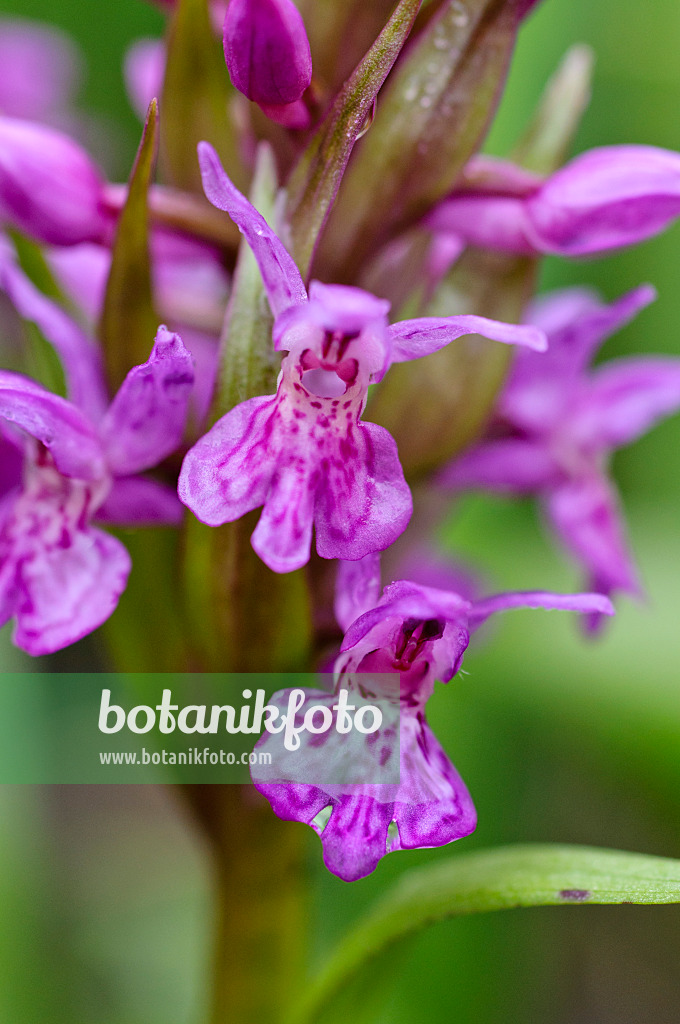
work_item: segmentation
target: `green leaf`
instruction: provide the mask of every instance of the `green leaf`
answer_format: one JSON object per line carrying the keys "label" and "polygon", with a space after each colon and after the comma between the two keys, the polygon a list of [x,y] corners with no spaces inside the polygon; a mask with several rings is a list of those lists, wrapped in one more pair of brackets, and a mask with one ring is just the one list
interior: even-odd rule
{"label": "green leaf", "polygon": [[208,0],[178,0],[174,7],[168,33],[166,67],[162,96],[161,160],[163,172],[175,187],[203,194],[196,152],[198,142],[205,139],[215,147],[229,176],[240,189],[246,187],[247,177],[238,156],[239,145],[229,113],[229,99],[233,95],[220,43],[211,26]]}
{"label": "green leaf", "polygon": [[519,23],[514,5],[504,0],[470,0],[464,5],[457,0],[450,0],[435,13],[397,69],[380,98],[376,117],[347,171],[323,248],[324,260],[331,260],[334,279],[349,280],[355,267],[397,231],[409,226],[450,191],[467,159],[476,151],[500,97]]}
{"label": "green leaf", "polygon": [[149,250],[148,209],[148,193],[156,165],[158,129],[158,109],[156,100],[152,100],[148,110],[145,127],[129,181],[127,198],[119,217],[113,246],[111,266],[107,283],[99,332],[103,348],[109,386],[112,393],[116,391],[132,366],[145,362],[148,358],[159,321],[154,310]]}
{"label": "green leaf", "polygon": [[640,904],[680,903],[680,861],[634,853],[575,846],[537,845],[508,847],[465,854],[427,868],[406,872],[392,889],[388,891],[331,954],[319,976],[311,984],[290,1020],[291,1024],[307,1024],[320,1018],[324,1005],[370,961],[390,945],[438,921],[457,915],[534,906],[635,903]]}
{"label": "green leaf", "polygon": [[308,271],[318,238],[333,203],[355,142],[365,128],[378,92],[404,45],[420,8],[422,0],[400,0],[394,12],[377,39],[339,93],[328,115],[307,148],[293,174],[288,187],[288,217],[290,224],[291,251],[305,277]]}

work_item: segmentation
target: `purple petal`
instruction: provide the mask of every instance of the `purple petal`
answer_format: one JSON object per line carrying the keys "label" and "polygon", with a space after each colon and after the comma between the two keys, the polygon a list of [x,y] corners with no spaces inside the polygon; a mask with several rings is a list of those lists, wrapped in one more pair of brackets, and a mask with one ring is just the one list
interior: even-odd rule
{"label": "purple petal", "polygon": [[542,330],[530,325],[514,325],[472,315],[463,315],[444,318],[428,317],[402,321],[389,327],[392,342],[391,362],[401,362],[422,357],[439,350],[465,334],[479,334],[487,338],[507,344],[518,344],[540,352],[547,349],[547,340]]}
{"label": "purple petal", "polygon": [[547,445],[539,440],[526,440],[518,437],[484,442],[472,448],[450,463],[438,476],[438,480],[442,485],[455,488],[477,487],[505,493],[531,493],[556,483],[561,475],[554,458]]}
{"label": "purple petal", "polygon": [[340,285],[327,285],[317,281],[311,281],[309,301],[286,310],[278,317],[274,326],[274,342],[277,350],[290,348],[291,344],[286,335],[295,330],[301,334],[305,329],[318,328],[324,331],[338,332],[344,335],[358,334],[372,327],[380,328],[385,325],[390,303],[356,287]]}
{"label": "purple petal", "polygon": [[586,255],[637,243],[662,231],[680,215],[680,154],[653,147],[628,145],[597,148],[580,155],[551,177],[535,196],[527,201],[527,209],[538,244],[544,251],[573,256]]}
{"label": "purple petal", "polygon": [[284,461],[275,469],[260,518],[251,539],[254,550],[272,571],[282,573],[293,571],[305,565],[309,561],[314,519],[314,485],[304,460],[292,458],[288,464]]}
{"label": "purple petal", "polygon": [[250,99],[260,104],[284,105],[298,101],[311,82],[312,70],[311,52],[302,17],[292,0],[230,0],[224,24],[224,53],[231,80],[235,87]]}
{"label": "purple petal", "polygon": [[497,612],[520,608],[545,609],[574,611],[587,615],[612,615],[616,612],[610,601],[604,594],[592,593],[568,594],[564,595],[540,591],[525,591],[499,594],[474,602],[470,617],[470,628],[475,628],[483,623],[491,615]]}
{"label": "purple petal", "polygon": [[380,554],[375,552],[355,561],[343,560],[339,562],[335,588],[334,612],[341,629],[346,630],[353,621],[376,604],[380,595]]}
{"label": "purple petal", "polygon": [[226,211],[244,235],[258,263],[270,305],[275,316],[290,306],[307,302],[307,293],[298,269],[289,253],[265,220],[246,198],[236,189],[224,171],[215,150],[207,142],[200,142],[198,148],[199,160],[205,194],[211,203],[219,209]]}
{"label": "purple petal", "polygon": [[276,420],[277,401],[275,396],[259,396],[238,405],[212,427],[190,450],[185,457],[179,479],[178,493],[181,501],[203,522],[214,527],[235,520],[264,503],[276,466],[277,451],[269,447]]}
{"label": "purple petal", "polygon": [[[329,763],[346,763],[349,750],[348,740],[333,730],[311,742],[309,736],[293,771],[286,771],[289,755],[272,758],[278,768],[252,770],[254,785],[270,802],[276,814],[285,820],[297,820],[312,826],[320,811],[330,807],[330,816],[321,834],[326,867],[345,881],[355,881],[371,873],[388,850],[388,828],[394,822],[399,835],[391,844],[391,849],[409,849],[446,844],[470,834],[477,824],[474,805],[464,784],[426,723],[423,714],[401,710],[399,733],[399,784],[370,784],[370,767],[366,768],[367,778],[365,783],[314,783],[329,774]],[[397,744],[381,729],[379,743],[373,744],[374,754],[383,758]],[[277,751],[276,737],[265,735],[258,741],[257,749]],[[331,704],[337,698],[311,692],[314,702]],[[363,758],[364,751],[355,748],[358,739],[351,737],[353,759]]]}
{"label": "purple petal", "polygon": [[600,450],[622,447],[644,434],[661,419],[680,410],[680,360],[660,357],[617,359],[597,368],[584,387],[580,407],[575,414],[574,431],[580,437],[588,440]]}
{"label": "purple petal", "polygon": [[207,419],[215,389],[219,355],[219,345],[218,338],[199,330],[182,326],[182,339],[193,360],[195,378],[189,405],[189,422],[200,427]]}
{"label": "purple petal", "polygon": [[312,119],[311,114],[303,99],[299,99],[293,103],[281,105],[273,104],[260,104],[260,109],[269,119],[289,129],[298,131],[305,130],[311,126]]}
{"label": "purple petal", "polygon": [[[545,178],[508,160],[485,154],[477,154],[468,161],[464,169],[463,178],[465,185],[474,195],[477,190],[485,195],[513,196],[523,198],[535,193],[544,182]],[[460,192],[461,196],[466,192]]]}
{"label": "purple petal", "polygon": [[17,617],[13,639],[16,645],[34,656],[48,654],[74,643],[100,626],[112,614],[125,587],[131,566],[130,558],[124,546],[115,538],[98,530],[89,528],[75,532],[70,538],[69,546],[46,546],[36,548],[33,557],[22,562],[15,586],[16,602],[13,614]]}
{"label": "purple petal", "polygon": [[573,414],[573,403],[581,390],[585,370],[595,352],[608,336],[627,323],[655,298],[655,292],[649,285],[642,285],[610,305],[601,303],[592,295],[579,290],[553,294],[533,307],[530,315],[538,317],[541,326],[552,322],[554,329],[549,332],[549,351],[539,357],[527,352],[518,353],[508,381],[499,399],[498,414],[517,428],[544,435]]}
{"label": "purple petal", "polygon": [[480,573],[475,569],[438,551],[433,544],[420,541],[409,545],[404,555],[397,560],[398,571],[393,574],[422,586],[455,593],[468,601],[472,601],[479,592],[482,586]]}
{"label": "purple petal", "polygon": [[39,292],[14,261],[2,258],[0,262],[0,289],[4,290],[22,318],[32,320],[55,349],[64,367],[70,399],[90,417],[96,420],[102,415],[106,405],[102,363],[100,352],[74,321],[58,306]]}
{"label": "purple petal", "polygon": [[13,437],[9,435],[9,430],[3,429],[4,423],[0,419],[0,502],[9,493],[21,484],[24,458],[24,453]]}
{"label": "purple petal", "polygon": [[111,228],[111,220],[103,205],[103,179],[87,154],[66,136],[49,128],[31,122],[0,117],[0,208],[13,225],[39,241],[60,245],[105,241]]}
{"label": "purple petal", "polygon": [[132,526],[181,525],[184,513],[184,508],[178,498],[176,491],[150,478],[132,476],[116,478],[108,495],[97,511],[95,518],[99,522],[123,526]]}
{"label": "purple petal", "polygon": [[359,423],[347,443],[339,448],[336,457],[327,460],[317,494],[315,513],[317,551],[322,558],[358,559],[389,547],[406,528],[412,513],[411,491],[405,481],[394,440],[384,428],[372,423]]}
{"label": "purple petal", "polygon": [[16,374],[0,371],[0,417],[24,430],[41,442],[49,449],[59,470],[65,475],[87,480],[102,479],[106,474],[106,466],[99,437],[91,423],[73,404],[58,396],[51,394],[35,383]]}
{"label": "purple petal", "polygon": [[546,509],[550,522],[567,547],[586,568],[589,576],[604,593],[619,589],[638,597],[641,591],[633,561],[628,549],[616,493],[606,480],[593,476],[565,483],[551,493],[546,500]]}
{"label": "purple petal", "polygon": [[157,229],[153,232],[151,242],[153,282],[157,305],[167,320],[183,325],[190,324],[196,328],[219,333],[222,327],[229,288],[229,281],[224,269],[220,253],[215,249],[190,238],[181,236],[165,230]]}
{"label": "purple petal", "polygon": [[161,96],[165,69],[166,49],[162,40],[147,38],[135,41],[126,52],[124,63],[124,75],[127,92],[133,108],[141,120],[145,120],[148,107],[152,99]]}
{"label": "purple petal", "polygon": [[470,195],[459,193],[445,200],[433,209],[424,220],[424,225],[434,232],[456,235],[464,239],[467,243],[484,248],[525,255],[535,254],[538,247],[527,210],[525,199],[515,196],[501,196],[477,194]]}
{"label": "purple petal", "polygon": [[192,360],[180,337],[160,325],[149,361],[130,370],[114,399],[102,423],[101,434],[109,465],[115,475],[131,475],[156,465],[169,455],[179,446],[185,426],[188,402],[194,378]]}
{"label": "purple petal", "polygon": [[440,846],[465,837],[474,831],[477,821],[475,807],[463,780],[453,766],[422,715],[416,717],[403,714],[400,742],[401,752],[401,781],[393,817],[398,827],[399,839],[394,848],[409,849]]}
{"label": "purple petal", "polygon": [[66,35],[55,28],[32,21],[1,18],[0,23],[0,109],[8,116],[33,120],[46,120],[67,107],[75,90],[79,75],[80,57],[73,43]]}
{"label": "purple petal", "polygon": [[[440,619],[446,622],[466,622],[471,606],[469,602],[457,594],[415,584],[409,581],[397,581],[384,588],[383,594],[377,606],[360,615],[347,629],[341,648],[341,652],[348,652],[376,630],[388,636],[393,631],[389,621],[393,619],[404,621],[410,619],[425,621],[432,619]],[[381,647],[382,643],[377,634],[370,637],[371,648]]]}

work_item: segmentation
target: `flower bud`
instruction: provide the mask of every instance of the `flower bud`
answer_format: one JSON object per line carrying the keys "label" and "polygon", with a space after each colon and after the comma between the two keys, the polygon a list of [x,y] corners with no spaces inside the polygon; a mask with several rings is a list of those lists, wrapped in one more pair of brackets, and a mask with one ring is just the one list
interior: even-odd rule
{"label": "flower bud", "polygon": [[232,82],[237,89],[251,100],[262,106],[277,108],[298,101],[310,84],[312,73],[311,53],[303,20],[292,0],[230,0],[224,24],[224,54]]}
{"label": "flower bud", "polygon": [[109,219],[102,202],[103,179],[87,154],[65,135],[32,122],[0,117],[0,215],[15,227],[42,242],[59,245],[70,245],[88,241],[102,241],[108,231]]}
{"label": "flower bud", "polygon": [[638,243],[661,232],[680,216],[680,154],[650,146],[627,145],[603,147],[582,154],[523,196],[509,190],[503,194],[482,194],[474,191],[456,193],[430,213],[425,221],[432,230],[456,234],[469,243],[489,249],[524,254],[550,253],[570,257],[592,255]]}

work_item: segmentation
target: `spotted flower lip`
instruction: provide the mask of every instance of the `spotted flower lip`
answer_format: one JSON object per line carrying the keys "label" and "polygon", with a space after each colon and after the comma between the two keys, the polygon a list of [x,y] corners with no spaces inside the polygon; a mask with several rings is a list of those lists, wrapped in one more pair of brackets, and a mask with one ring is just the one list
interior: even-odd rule
{"label": "spotted flower lip", "polygon": [[[573,556],[586,569],[593,588],[607,594],[620,590],[636,596],[641,592],[636,570],[628,549],[619,500],[605,469],[609,455],[616,449],[632,442],[664,417],[680,409],[680,359],[658,356],[619,358],[588,369],[600,344],[652,301],[656,293],[648,286],[639,287],[610,305],[603,304],[594,293],[575,288],[546,297],[534,306],[530,318],[544,327],[551,341],[548,353],[540,360],[520,354],[498,402],[493,436],[470,449],[443,471],[439,480],[446,486],[457,488],[480,488],[502,493],[537,495],[550,523]],[[587,621],[591,629],[596,629],[601,619],[596,615]]]}
{"label": "spotted flower lip", "polygon": [[[475,808],[467,788],[428,725],[424,711],[437,679],[448,683],[459,669],[472,632],[495,612],[525,607],[570,610],[585,614],[614,614],[610,600],[599,594],[562,595],[539,591],[501,594],[470,602],[457,593],[420,586],[406,580],[389,584],[373,606],[365,610],[348,626],[335,667],[337,681],[336,696],[325,698],[330,708],[343,686],[353,695],[373,685],[372,703],[395,700],[388,677],[399,675],[399,739],[387,729],[365,741],[380,748],[382,760],[398,750],[400,774],[399,783],[359,784],[314,784],[315,775],[322,778],[321,766],[351,756],[362,759],[364,752],[356,750],[357,736],[341,736],[333,730],[306,743],[304,767],[310,782],[286,779],[284,758],[272,758],[272,768],[250,769],[256,788],[267,797],[279,818],[304,822],[320,831],[326,867],[345,881],[355,881],[372,872],[388,851],[442,845],[471,834],[476,824]],[[348,612],[358,596],[362,608],[367,594],[375,585],[375,564],[368,560],[360,564],[366,575],[366,586],[357,586],[358,564],[353,578],[346,577],[348,592],[342,605]],[[267,734],[256,744],[260,750],[276,747],[276,740]],[[288,692],[284,691],[272,699],[282,705]],[[323,811],[327,819],[323,827],[318,820]]]}
{"label": "spotted flower lip", "polygon": [[233,85],[250,100],[258,104],[269,117],[290,127],[305,128],[309,122],[309,115],[300,100],[312,80],[312,63],[310,47],[302,17],[293,0],[230,0],[224,21],[223,42],[226,63]]}
{"label": "spotted flower lip", "polygon": [[107,404],[97,350],[63,311],[39,293],[11,259],[0,259],[0,284],[21,315],[36,322],[61,357],[72,401],[50,393],[38,384],[16,373],[0,372],[0,446],[7,467],[0,477],[0,625],[15,618],[14,642],[32,655],[48,654],[74,642],[101,625],[115,609],[130,572],[130,557],[121,542],[92,525],[96,521],[123,524],[178,523],[182,509],[171,489],[140,475],[175,450],[182,436],[193,375],[191,359],[178,336],[160,327],[148,362],[131,370],[111,403]]}
{"label": "spotted flower lip", "polygon": [[543,182],[526,188],[523,194],[517,194],[518,174],[506,167],[509,189],[502,188],[502,162],[496,162],[499,173],[499,186],[495,193],[457,192],[439,204],[424,221],[434,231],[460,236],[469,243],[486,248],[528,255],[553,254],[570,257],[590,256],[638,243],[663,231],[680,215],[680,154],[652,146],[622,145],[595,148],[578,156]]}
{"label": "spotted flower lip", "polygon": [[360,422],[370,383],[381,379],[391,363],[419,358],[468,333],[479,333],[502,342],[524,344],[541,351],[547,345],[542,331],[470,316],[413,319],[390,326],[387,321],[388,303],[358,288],[312,282],[308,295],[298,269],[284,245],[261,216],[227,178],[212,147],[201,142],[199,156],[206,195],[215,206],[228,212],[245,236],[257,260],[275,320],[273,334],[275,349],[285,351],[276,395],[252,398],[231,410],[186,454],[179,480],[179,496],[201,521],[213,526],[236,519],[263,504],[264,510],[252,538],[253,547],[270,568],[279,573],[299,568],[309,560],[313,527],[319,556],[354,560],[389,546],[404,531],[411,514],[411,495],[403,476],[394,440],[382,426]]}

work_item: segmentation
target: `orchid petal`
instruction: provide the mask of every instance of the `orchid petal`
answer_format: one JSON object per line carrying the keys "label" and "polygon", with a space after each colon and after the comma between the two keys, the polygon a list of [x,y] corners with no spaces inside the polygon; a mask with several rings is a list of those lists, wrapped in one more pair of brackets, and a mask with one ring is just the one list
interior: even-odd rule
{"label": "orchid petal", "polygon": [[198,149],[199,160],[205,194],[213,205],[229,214],[245,237],[257,261],[273,314],[276,316],[288,307],[306,302],[307,294],[297,266],[283,244],[262,216],[234,186],[226,174],[214,149],[207,142],[200,142]]}
{"label": "orchid petal", "polygon": [[472,315],[463,315],[444,318],[429,317],[403,321],[391,326],[389,331],[392,342],[391,362],[395,363],[423,357],[437,351],[465,334],[479,334],[487,338],[507,344],[517,344],[541,352],[547,349],[547,340],[543,331],[531,325],[514,325]]}
{"label": "orchid petal", "polygon": [[23,318],[33,321],[53,346],[63,364],[71,400],[88,415],[96,419],[102,415],[106,405],[101,354],[77,324],[58,306],[39,292],[14,261],[3,258],[0,262],[0,288],[5,291],[18,312]]}
{"label": "orchid petal", "polygon": [[532,224],[527,212],[525,199],[514,195],[506,196],[458,193],[443,201],[433,209],[424,220],[424,225],[434,232],[460,236],[470,245],[522,255],[534,255],[538,244],[533,235]]}
{"label": "orchid petal", "polygon": [[17,604],[13,612],[17,620],[13,638],[16,645],[34,656],[48,654],[74,643],[100,626],[112,614],[125,587],[131,566],[131,560],[125,547],[116,538],[92,528],[72,533],[69,546],[36,547],[33,557],[23,562],[19,571]]}
{"label": "orchid petal", "polygon": [[529,493],[554,484],[560,479],[561,474],[547,445],[538,440],[508,438],[484,442],[472,448],[450,463],[438,476],[438,481],[445,486],[455,488],[479,487],[489,489],[497,492],[514,494]]}
{"label": "orchid petal", "polygon": [[[610,304],[600,302],[596,294],[582,289],[568,289],[550,294],[541,298],[530,307],[526,319],[546,332],[549,339],[548,351],[543,359],[533,361],[533,365],[526,371],[532,375],[553,375],[563,382],[566,374],[572,376],[583,371],[592,357],[605,340],[629,323],[645,308],[656,299],[656,290],[646,283],[632,290]],[[524,353],[517,361],[512,375],[519,374],[527,365]]]}
{"label": "orchid petal", "polygon": [[662,231],[680,215],[680,154],[649,146],[623,145],[596,148],[580,155],[552,176],[526,205],[540,250],[571,256],[582,256],[637,243]]}
{"label": "orchid petal", "polygon": [[380,593],[380,553],[374,552],[354,561],[340,560],[336,581],[334,609],[336,619],[343,630],[346,630],[357,617],[367,611],[377,603]]}
{"label": "orchid petal", "polygon": [[311,82],[312,66],[310,47],[302,17],[292,0],[230,0],[224,23],[224,49],[226,62],[233,85],[253,102],[266,105],[286,105],[298,101]]}
{"label": "orchid petal", "polygon": [[340,447],[335,458],[329,458],[324,466],[323,476],[317,492],[315,515],[317,550],[322,558],[358,559],[389,547],[406,528],[412,513],[411,491],[405,481],[394,440],[384,428],[372,423],[359,423],[345,444]]}
{"label": "orchid petal", "polygon": [[269,568],[278,573],[287,573],[303,566],[309,561],[314,519],[314,485],[308,474],[304,460],[292,458],[288,463],[284,462],[276,467],[260,518],[251,538],[252,547]]}
{"label": "orchid petal", "polygon": [[90,241],[101,242],[107,239],[112,222],[103,205],[103,179],[85,151],[64,134],[30,121],[0,117],[0,207],[8,219],[20,230],[41,241],[57,245],[70,245]]}
{"label": "orchid petal", "polygon": [[90,421],[73,404],[58,396],[52,394],[33,382],[16,374],[0,370],[0,417],[24,430],[46,446],[50,451],[58,468],[64,475],[87,480],[95,480],[103,477],[107,472],[100,440]]}
{"label": "orchid petal", "polygon": [[586,615],[613,615],[615,612],[610,600],[603,594],[595,593],[561,594],[539,591],[525,591],[499,594],[474,602],[470,616],[470,627],[475,628],[485,622],[488,617],[496,612],[522,608],[574,611]]}
{"label": "orchid petal", "polygon": [[110,468],[117,475],[133,474],[154,466],[173,452],[180,444],[186,420],[188,401],[194,378],[192,360],[180,337],[161,326],[158,330],[149,360],[143,365],[135,367],[129,372],[106,414],[101,427],[101,435]]}
{"label": "orchid petal", "polygon": [[75,90],[80,71],[80,55],[69,37],[58,29],[27,20],[2,17],[0,21],[0,66],[2,70],[0,81],[0,109],[9,116],[44,121],[65,111]]}
{"label": "orchid petal", "polygon": [[606,479],[593,476],[566,482],[547,495],[545,505],[549,519],[566,546],[587,566],[591,576],[604,593],[619,589],[638,597],[641,589],[626,540],[616,493]]}
{"label": "orchid petal", "polygon": [[185,509],[178,498],[176,491],[150,478],[133,476],[116,478],[108,495],[97,511],[95,517],[98,522],[131,527],[136,526],[181,525]]}
{"label": "orchid petal", "polygon": [[130,46],[125,55],[124,66],[124,76],[127,93],[133,108],[141,120],[145,120],[149,104],[152,99],[161,95],[166,61],[166,47],[161,39],[144,38],[136,41]]}
{"label": "orchid petal", "polygon": [[264,503],[276,465],[277,451],[269,447],[276,420],[276,398],[272,396],[258,396],[238,405],[216,423],[192,448],[185,457],[180,474],[178,490],[180,500],[204,523],[215,526],[236,520]]}
{"label": "orchid petal", "polygon": [[597,368],[583,388],[582,395],[582,408],[575,413],[574,431],[581,437],[590,438],[596,447],[603,450],[628,444],[645,433],[660,420],[680,410],[680,359],[659,357],[617,359]]}

